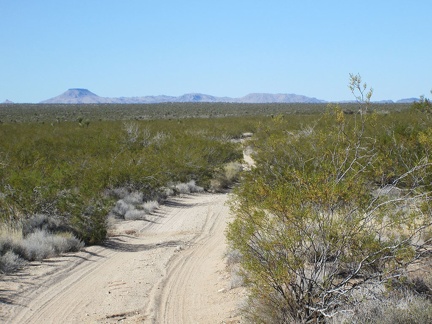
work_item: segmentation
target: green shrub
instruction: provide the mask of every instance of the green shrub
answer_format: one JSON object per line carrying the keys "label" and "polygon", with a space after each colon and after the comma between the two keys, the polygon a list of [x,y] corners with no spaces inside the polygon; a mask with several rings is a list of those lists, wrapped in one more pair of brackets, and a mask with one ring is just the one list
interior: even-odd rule
{"label": "green shrub", "polygon": [[[379,142],[382,137],[376,136],[376,125],[383,125],[387,117],[369,113],[367,106],[359,106],[360,114],[347,115],[337,106],[311,124],[289,128],[289,122],[282,116],[275,118],[272,124],[257,130],[254,141],[256,167],[244,174],[240,185],[235,191],[231,206],[236,218],[229,226],[227,236],[230,244],[242,254],[241,265],[251,292],[251,300],[247,312],[254,322],[300,323],[323,322],[339,313],[349,309],[351,299],[357,290],[365,290],[367,296],[373,297],[375,288],[388,280],[399,277],[430,248],[430,241],[424,239],[431,228],[429,150],[418,142],[418,130],[401,132],[390,125],[394,150],[390,152]],[[403,188],[404,195],[396,199],[386,194],[373,194],[382,187]],[[351,86],[360,93],[359,100],[371,98],[356,76]],[[396,157],[405,163],[392,169],[390,178],[388,157]],[[425,142],[431,143],[429,136]],[[382,172],[378,177],[376,170]]]}

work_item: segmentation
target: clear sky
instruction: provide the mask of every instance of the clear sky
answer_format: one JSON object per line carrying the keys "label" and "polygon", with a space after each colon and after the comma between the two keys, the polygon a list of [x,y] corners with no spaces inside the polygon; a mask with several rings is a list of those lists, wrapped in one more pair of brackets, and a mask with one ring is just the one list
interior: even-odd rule
{"label": "clear sky", "polygon": [[432,0],[424,0],[303,1],[277,0],[195,0],[76,0],[72,1],[46,0],[0,0],[0,102],[7,99],[17,102],[38,102],[60,94],[70,88],[86,88],[100,96],[108,97],[158,95],[181,95],[186,93],[197,92],[218,96],[240,97],[252,92],[293,93],[330,101],[354,99],[348,89],[349,73],[359,74],[375,90],[372,100],[397,99],[430,95],[432,84]]}

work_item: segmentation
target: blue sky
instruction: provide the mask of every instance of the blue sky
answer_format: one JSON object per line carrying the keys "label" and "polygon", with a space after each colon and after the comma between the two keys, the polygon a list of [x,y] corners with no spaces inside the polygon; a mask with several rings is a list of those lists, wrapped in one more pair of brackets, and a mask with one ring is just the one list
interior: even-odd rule
{"label": "blue sky", "polygon": [[265,1],[221,0],[215,1],[79,0],[72,1],[44,0],[0,0],[0,102],[7,99],[17,102],[38,102],[55,96],[71,88],[86,88],[99,95],[107,97],[161,95],[181,95],[185,93],[197,92],[219,96],[240,97],[252,92],[294,93],[331,101],[353,99],[348,88],[349,73],[358,73],[374,90],[373,100],[396,99],[429,95],[432,88],[432,1],[386,1],[308,1]]}

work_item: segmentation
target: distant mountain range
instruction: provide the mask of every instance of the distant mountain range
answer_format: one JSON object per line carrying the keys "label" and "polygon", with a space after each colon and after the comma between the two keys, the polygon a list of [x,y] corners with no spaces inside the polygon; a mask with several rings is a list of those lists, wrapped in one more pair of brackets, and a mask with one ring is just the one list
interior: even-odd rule
{"label": "distant mountain range", "polygon": [[70,89],[60,95],[41,102],[42,103],[82,104],[99,103],[119,103],[128,104],[151,103],[178,102],[216,102],[249,103],[324,103],[325,101],[314,98],[293,94],[278,94],[256,93],[252,93],[240,98],[221,97],[217,97],[205,94],[197,93],[191,93],[176,97],[163,95],[157,96],[129,97],[109,98],[105,97],[101,97],[86,89],[73,88],[75,89]]}
{"label": "distant mountain range", "polygon": [[[240,98],[222,97],[217,97],[205,94],[197,93],[191,93],[176,97],[163,95],[156,96],[126,97],[111,98],[107,97],[101,97],[86,89],[77,88],[73,88],[55,97],[43,101],[40,103],[55,104],[98,104],[105,103],[109,104],[113,103],[122,104],[147,104],[173,102],[211,102],[242,103],[326,103],[326,101],[311,97],[294,94],[281,94],[259,93],[252,93]],[[417,98],[408,98],[396,101],[396,103],[410,103],[420,100]],[[376,103],[395,103],[391,100],[383,100]],[[13,104],[12,101],[7,100],[2,104]]]}

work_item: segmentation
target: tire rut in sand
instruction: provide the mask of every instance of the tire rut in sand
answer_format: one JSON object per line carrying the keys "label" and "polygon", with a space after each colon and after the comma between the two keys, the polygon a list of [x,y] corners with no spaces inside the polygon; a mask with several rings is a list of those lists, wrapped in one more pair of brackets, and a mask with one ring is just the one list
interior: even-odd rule
{"label": "tire rut in sand", "polygon": [[[169,263],[166,276],[158,288],[158,292],[154,298],[154,316],[150,319],[152,323],[220,323],[234,314],[233,306],[235,302],[231,296],[223,293],[228,289],[227,282],[220,281],[221,273],[224,269],[222,258],[226,249],[224,232],[228,216],[228,208],[225,204],[226,196],[215,196],[214,200],[207,212],[206,221],[200,234],[193,239],[191,246],[174,257]],[[225,304],[229,304],[228,311]]]}

